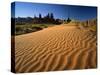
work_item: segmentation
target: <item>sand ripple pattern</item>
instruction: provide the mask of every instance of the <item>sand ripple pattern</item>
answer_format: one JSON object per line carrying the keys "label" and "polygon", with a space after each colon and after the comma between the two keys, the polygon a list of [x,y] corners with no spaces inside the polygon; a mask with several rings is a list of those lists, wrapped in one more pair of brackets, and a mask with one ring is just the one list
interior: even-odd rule
{"label": "sand ripple pattern", "polygon": [[15,37],[15,65],[16,72],[35,72],[50,71],[67,70],[77,69],[81,69],[96,68],[97,66],[97,54],[96,39],[96,35],[94,35],[88,30],[79,29],[77,26],[73,25],[72,26],[68,25],[62,25],[58,26],[55,26],[50,28],[46,28],[46,29],[40,31],[27,34],[21,35]]}

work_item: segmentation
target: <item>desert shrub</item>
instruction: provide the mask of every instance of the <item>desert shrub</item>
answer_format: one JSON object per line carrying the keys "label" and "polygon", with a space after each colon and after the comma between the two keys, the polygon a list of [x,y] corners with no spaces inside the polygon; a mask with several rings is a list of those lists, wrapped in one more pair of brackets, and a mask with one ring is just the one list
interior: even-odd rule
{"label": "desert shrub", "polygon": [[30,28],[26,28],[25,33],[33,32],[32,31],[32,29]]}
{"label": "desert shrub", "polygon": [[41,27],[32,27],[32,30],[36,30],[36,31],[44,29]]}
{"label": "desert shrub", "polygon": [[24,29],[21,27],[16,27],[16,32],[22,31]]}
{"label": "desert shrub", "polygon": [[93,26],[91,26],[90,29],[91,31],[95,31],[96,33],[97,29],[96,25]]}

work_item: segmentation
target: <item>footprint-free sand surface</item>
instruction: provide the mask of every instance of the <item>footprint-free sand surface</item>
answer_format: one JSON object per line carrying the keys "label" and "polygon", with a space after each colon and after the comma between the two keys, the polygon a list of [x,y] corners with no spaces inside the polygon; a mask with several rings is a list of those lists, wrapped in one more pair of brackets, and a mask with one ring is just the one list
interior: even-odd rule
{"label": "footprint-free sand surface", "polygon": [[97,50],[96,41],[97,43],[96,35],[93,34],[93,33],[86,29],[81,29],[77,26],[73,24],[63,24],[61,25],[52,27],[41,30],[36,32],[20,35],[16,36],[15,39],[15,68],[16,72],[36,72],[49,71],[70,70],[77,69],[81,69],[96,68],[97,66]]}

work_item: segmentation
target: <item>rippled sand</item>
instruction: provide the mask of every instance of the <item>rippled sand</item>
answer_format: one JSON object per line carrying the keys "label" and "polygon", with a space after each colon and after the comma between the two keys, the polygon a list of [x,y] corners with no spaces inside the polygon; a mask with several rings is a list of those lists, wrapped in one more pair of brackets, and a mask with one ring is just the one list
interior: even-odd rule
{"label": "rippled sand", "polygon": [[16,72],[33,72],[50,71],[68,70],[78,69],[82,69],[95,68],[97,67],[97,62],[96,58],[97,54],[96,39],[96,35],[95,35],[88,30],[86,29],[80,29],[78,26],[74,25],[68,25],[64,24],[66,25],[61,25],[48,28],[44,29],[40,31],[35,32],[21,35],[15,37],[15,68]]}

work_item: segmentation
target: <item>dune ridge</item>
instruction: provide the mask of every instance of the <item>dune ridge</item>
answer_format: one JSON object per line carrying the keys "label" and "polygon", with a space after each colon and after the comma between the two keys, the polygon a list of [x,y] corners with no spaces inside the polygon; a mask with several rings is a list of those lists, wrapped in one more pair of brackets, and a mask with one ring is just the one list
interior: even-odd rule
{"label": "dune ridge", "polygon": [[72,24],[65,24],[57,26],[56,26],[44,29],[43,30],[31,33],[22,35],[19,35],[15,37],[15,65],[16,72],[34,72],[51,71],[65,70],[82,69],[95,68],[97,67],[96,50],[96,35],[93,34],[93,33],[86,29],[81,29],[76,25]]}

